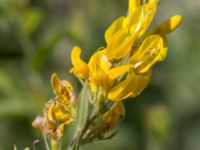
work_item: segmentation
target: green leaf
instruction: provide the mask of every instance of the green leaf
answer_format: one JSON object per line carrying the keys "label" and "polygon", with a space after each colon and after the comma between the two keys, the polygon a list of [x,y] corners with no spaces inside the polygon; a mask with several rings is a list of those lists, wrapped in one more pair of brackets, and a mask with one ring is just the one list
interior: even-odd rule
{"label": "green leaf", "polygon": [[82,91],[80,93],[78,100],[77,113],[76,115],[78,128],[81,130],[83,129],[86,123],[88,116],[89,102],[91,98],[89,91],[88,84],[87,82],[86,82],[83,87]]}

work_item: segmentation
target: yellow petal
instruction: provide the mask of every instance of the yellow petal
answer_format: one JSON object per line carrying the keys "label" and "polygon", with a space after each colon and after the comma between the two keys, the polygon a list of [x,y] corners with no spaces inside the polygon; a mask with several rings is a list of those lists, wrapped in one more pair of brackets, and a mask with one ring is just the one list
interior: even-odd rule
{"label": "yellow petal", "polygon": [[131,96],[129,97],[133,98],[139,95],[147,86],[149,84],[152,72],[150,69],[146,74],[142,75],[139,77],[138,78],[136,82],[136,84],[137,88],[134,89]]}
{"label": "yellow petal", "polygon": [[55,121],[54,111],[55,103],[54,101],[49,101],[46,106],[45,112],[47,116],[48,120],[49,121],[54,123]]}
{"label": "yellow petal", "polygon": [[115,20],[107,30],[106,29],[105,35],[105,39],[107,44],[108,44],[118,30],[122,30],[121,29],[123,25],[123,22],[125,18],[125,16],[124,18],[123,16]]}
{"label": "yellow petal", "polygon": [[156,6],[155,4],[147,3],[149,4],[140,5],[142,6],[138,7],[136,11],[130,16],[129,17],[129,26],[131,33],[138,33],[140,37],[142,34],[143,36],[143,34],[148,28],[156,12]]}
{"label": "yellow petal", "polygon": [[105,113],[103,117],[103,121],[105,125],[104,132],[106,132],[110,130],[117,125],[117,124],[120,120],[121,116],[124,116],[125,114],[125,110],[123,102],[117,102],[116,106],[115,106],[109,110],[109,111]]}
{"label": "yellow petal", "polygon": [[109,59],[110,60],[117,60],[122,58],[127,55],[130,51],[135,40],[136,36],[135,34],[129,35],[131,34],[127,31],[129,30],[120,30],[120,32],[119,30],[111,40],[106,49],[106,55]]}
{"label": "yellow petal", "polygon": [[134,65],[134,71],[138,73],[144,73],[148,71],[152,66],[155,62],[159,60],[161,56],[161,53],[163,49],[163,42],[162,38],[158,35],[152,35],[145,38],[145,39],[142,43],[140,47],[136,52],[136,53],[132,55],[130,59],[130,63]]}
{"label": "yellow petal", "polygon": [[133,73],[129,76],[126,79],[115,86],[109,91],[108,96],[109,100],[114,101],[119,101],[125,99],[129,97],[135,97],[141,93],[145,88],[148,84],[150,80],[151,72],[146,73],[148,74],[142,75],[137,75]]}
{"label": "yellow petal", "polygon": [[81,53],[81,49],[78,47],[74,47],[72,50],[71,56],[72,64],[75,66],[79,64],[80,63],[84,63],[80,58]]}
{"label": "yellow petal", "polygon": [[99,85],[105,87],[108,85],[106,84],[110,84],[110,81],[106,72],[110,69],[111,65],[106,56],[105,54],[104,56],[105,50],[101,50],[103,51],[99,51],[92,55],[88,64],[90,73],[89,80],[96,85]]}
{"label": "yellow petal", "polygon": [[161,51],[160,56],[158,60],[159,61],[163,61],[166,57],[168,50],[168,43],[167,38],[164,34],[162,37],[163,41],[163,47]]}
{"label": "yellow petal", "polygon": [[65,105],[58,103],[57,102],[54,106],[53,111],[55,118],[55,120],[60,121],[64,121],[69,119],[70,117],[71,119],[71,112],[70,114],[69,110],[67,110]]}
{"label": "yellow petal", "polygon": [[182,20],[182,16],[178,15],[177,15],[175,16],[174,16],[170,18],[166,21],[161,24],[159,28],[159,34],[167,34],[175,30],[180,24]]}
{"label": "yellow petal", "polygon": [[60,92],[60,79],[58,77],[56,73],[53,73],[51,77],[51,83],[55,94],[59,94]]}
{"label": "yellow petal", "polygon": [[55,136],[57,140],[61,138],[63,136],[65,127],[66,125],[70,125],[74,120],[75,119],[71,118],[69,119],[63,123],[61,123],[58,127],[55,132],[57,132],[55,134],[57,135]]}
{"label": "yellow petal", "polygon": [[148,3],[157,4],[159,3],[159,0],[148,0]]}
{"label": "yellow petal", "polygon": [[125,108],[124,103],[120,101],[121,102],[118,102],[117,106],[115,108],[116,112],[123,116],[125,116],[126,111]]}
{"label": "yellow petal", "polygon": [[81,49],[78,47],[74,47],[72,51],[71,56],[72,63],[74,67],[69,71],[78,77],[83,78],[84,78],[84,79],[88,77],[88,67],[86,63],[80,58],[81,53]]}
{"label": "yellow petal", "polygon": [[100,58],[100,66],[102,70],[106,71],[110,69],[112,64],[109,62],[109,60],[106,55],[101,55]]}
{"label": "yellow petal", "polygon": [[118,67],[117,67],[109,70],[107,73],[110,79],[114,79],[113,80],[117,78],[121,75],[130,70],[132,66],[133,65],[126,65]]}
{"label": "yellow petal", "polygon": [[100,50],[102,51],[98,51],[92,55],[89,61],[88,66],[90,71],[94,71],[98,69],[99,68],[100,68],[105,71],[109,70],[109,69],[111,66],[111,64],[108,59],[106,55],[105,54],[106,51],[104,50]]}
{"label": "yellow petal", "polygon": [[129,7],[128,5],[129,9],[129,13],[134,13],[134,12],[140,5],[140,0],[129,0]]}
{"label": "yellow petal", "polygon": [[64,101],[74,100],[73,99],[73,97],[74,91],[72,86],[68,81],[64,80],[61,81],[58,77],[56,73],[53,73],[51,77],[51,81],[54,92],[58,97],[59,98],[63,100]]}

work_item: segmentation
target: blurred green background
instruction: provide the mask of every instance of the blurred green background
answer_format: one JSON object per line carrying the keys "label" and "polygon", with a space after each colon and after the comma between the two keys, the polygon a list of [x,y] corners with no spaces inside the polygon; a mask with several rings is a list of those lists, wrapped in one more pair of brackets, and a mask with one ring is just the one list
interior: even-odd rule
{"label": "blurred green background", "polygon": [[[50,76],[55,71],[61,78],[70,80],[78,91],[80,84],[68,71],[71,66],[70,53],[73,46],[78,45],[83,49],[83,54],[85,61],[98,48],[105,45],[103,36],[106,29],[118,16],[125,15],[127,11],[127,0],[11,0],[0,0],[0,150],[12,150],[15,143],[19,150],[31,145],[34,140],[38,139],[41,141],[37,145],[38,149],[44,149],[44,146],[41,134],[37,129],[32,128],[31,123],[35,116],[42,113],[43,104],[53,95],[50,82]],[[169,51],[167,59],[162,63],[157,64],[154,68],[153,78],[147,89],[138,97],[134,100],[125,101],[127,110],[126,118],[120,124],[117,128],[121,131],[112,140],[103,142],[86,145],[83,149],[88,150],[92,149],[99,150],[103,149],[108,150],[120,150],[124,149],[129,150],[198,150],[200,146],[200,70],[198,67],[200,64],[200,44],[199,40],[200,26],[199,27],[200,19],[199,15],[200,11],[200,1],[194,0],[161,0],[157,14],[152,25],[157,25],[171,16],[180,13],[183,17],[183,22],[179,29],[169,35]],[[74,128],[67,128],[66,131],[67,136],[64,142],[68,143]]]}

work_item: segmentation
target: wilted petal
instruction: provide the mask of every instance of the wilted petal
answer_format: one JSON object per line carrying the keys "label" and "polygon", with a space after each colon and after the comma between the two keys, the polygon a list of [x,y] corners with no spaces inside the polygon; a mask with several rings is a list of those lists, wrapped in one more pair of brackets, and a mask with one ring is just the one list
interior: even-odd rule
{"label": "wilted petal", "polygon": [[33,127],[42,129],[44,127],[46,120],[44,117],[39,116],[38,115],[32,123],[32,125]]}
{"label": "wilted petal", "polygon": [[64,132],[64,126],[66,125],[70,125],[74,120],[72,113],[66,104],[62,103],[61,103],[55,99],[47,102],[44,109],[44,113],[43,117],[38,117],[34,120],[32,124],[35,128],[39,128],[44,134],[54,139],[55,140],[59,140],[63,134]]}
{"label": "wilted petal", "polygon": [[54,92],[57,96],[58,97],[58,101],[64,101],[64,102],[69,104],[70,105],[76,104],[75,103],[74,90],[72,86],[68,81],[64,80],[60,80],[55,72],[54,74],[53,72],[51,79],[52,86],[54,90]]}
{"label": "wilted petal", "polygon": [[57,139],[59,139],[63,136],[64,132],[65,126],[70,125],[72,122],[73,124],[74,119],[70,118],[72,119],[70,119],[59,125],[57,129],[56,130],[56,134],[55,132]]}
{"label": "wilted petal", "polygon": [[64,104],[56,103],[54,107],[53,113],[54,113],[55,120],[60,121],[64,121],[68,120],[72,118],[71,114]]}
{"label": "wilted petal", "polygon": [[64,80],[61,81],[58,77],[56,73],[53,73],[51,77],[51,80],[52,86],[54,90],[55,94],[60,95],[67,93],[70,95],[71,92],[73,92],[73,88],[72,86],[68,81]]}
{"label": "wilted petal", "polygon": [[123,102],[117,102],[116,106],[114,107],[104,114],[103,119],[104,125],[105,123],[104,132],[106,132],[110,130],[117,125],[117,124],[120,120],[121,116],[125,116],[125,110]]}

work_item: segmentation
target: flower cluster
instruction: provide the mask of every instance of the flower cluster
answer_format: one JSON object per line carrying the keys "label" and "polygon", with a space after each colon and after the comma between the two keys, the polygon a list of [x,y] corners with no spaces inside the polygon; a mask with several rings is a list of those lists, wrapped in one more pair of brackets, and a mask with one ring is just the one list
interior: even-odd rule
{"label": "flower cluster", "polygon": [[52,84],[54,91],[55,95],[56,94],[55,98],[52,99],[47,102],[44,109],[44,116],[39,116],[33,121],[32,125],[37,128],[40,128],[44,134],[49,136],[50,137],[55,140],[59,140],[62,136],[64,132],[64,129],[65,125],[69,125],[74,121],[75,103],[74,91],[73,88],[69,82],[64,80],[62,82],[55,73],[52,76]]}
{"label": "flower cluster", "polygon": [[[158,0],[148,0],[148,2],[142,2],[139,0],[129,0],[128,15],[117,18],[105,32],[105,38],[106,46],[99,49],[92,55],[88,62],[88,63],[81,59],[81,53],[82,51],[80,47],[74,47],[71,54],[71,58],[73,66],[70,70],[70,72],[80,79],[84,86],[88,85],[87,92],[89,93],[88,97],[78,96],[82,98],[76,98],[74,95],[73,89],[70,83],[66,81],[60,81],[54,73],[52,76],[52,83],[56,97],[48,102],[44,110],[44,117],[37,117],[33,124],[33,126],[40,128],[44,134],[48,135],[53,138],[58,140],[62,135],[64,130],[64,126],[70,124],[75,120],[79,119],[77,113],[78,109],[84,110],[88,108],[85,112],[86,119],[82,118],[80,119],[85,120],[84,126],[81,133],[76,135],[79,136],[76,141],[84,143],[90,142],[96,139],[105,139],[108,132],[120,121],[121,117],[125,115],[125,108],[122,100],[129,98],[133,98],[139,95],[147,86],[150,80],[152,72],[152,66],[156,63],[164,60],[166,56],[168,48],[167,39],[167,34],[175,30],[181,22],[182,18],[181,16],[177,15],[170,18],[159,26],[149,30],[148,29],[156,13],[158,4]],[[78,106],[84,103],[78,102],[84,98],[84,101],[88,101],[87,106]],[[80,132],[80,126],[78,129],[78,133]],[[72,145],[77,142],[72,141]]]}

